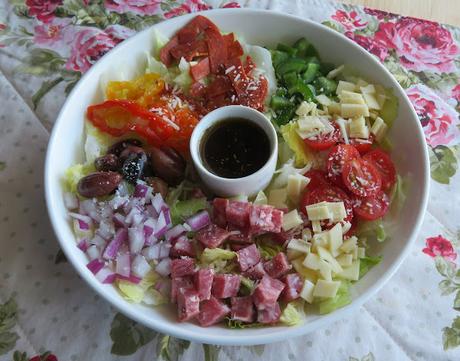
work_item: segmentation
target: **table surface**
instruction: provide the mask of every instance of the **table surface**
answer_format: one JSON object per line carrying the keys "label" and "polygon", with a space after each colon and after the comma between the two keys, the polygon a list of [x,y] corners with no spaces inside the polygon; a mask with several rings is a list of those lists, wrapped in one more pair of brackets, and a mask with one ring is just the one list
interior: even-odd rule
{"label": "table surface", "polygon": [[[3,361],[33,361],[39,361],[32,356],[51,350],[60,361],[117,360],[129,360],[234,361],[326,360],[365,361],[402,360],[406,361],[460,361],[460,223],[460,173],[457,169],[460,156],[460,29],[454,27],[323,0],[242,0],[238,3],[219,0],[192,0],[147,2],[136,0],[66,0],[0,1],[0,357]],[[81,280],[59,252],[59,247],[48,220],[43,195],[43,165],[50,130],[67,93],[84,72],[103,54],[119,42],[152,24],[182,13],[217,7],[237,5],[285,12],[313,20],[343,33],[380,59],[405,90],[419,117],[425,133],[431,166],[431,190],[428,208],[422,227],[408,256],[392,279],[362,307],[343,319],[302,337],[270,345],[250,347],[219,347],[186,342],[158,334],[126,318],[97,295]],[[42,360],[55,361],[55,357],[47,356]]]}
{"label": "table surface", "polygon": [[439,22],[460,26],[460,1],[456,0],[346,0],[342,2],[358,5],[361,5],[392,12],[399,14],[412,16]]}

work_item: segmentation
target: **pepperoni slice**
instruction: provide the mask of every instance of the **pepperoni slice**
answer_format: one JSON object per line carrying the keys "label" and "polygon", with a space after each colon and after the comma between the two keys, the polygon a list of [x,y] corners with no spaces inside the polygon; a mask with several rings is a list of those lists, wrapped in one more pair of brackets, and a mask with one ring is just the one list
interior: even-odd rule
{"label": "pepperoni slice", "polygon": [[194,81],[198,81],[203,78],[209,75],[210,71],[209,58],[207,57],[198,62],[195,66],[191,67],[190,72],[192,77]]}
{"label": "pepperoni slice", "polygon": [[377,194],[381,188],[382,182],[380,174],[376,167],[369,161],[365,159],[353,159],[346,162],[343,167],[342,178],[343,181],[348,190],[354,194],[361,197],[371,197]]}
{"label": "pepperoni slice", "polygon": [[379,191],[376,195],[372,197],[358,198],[357,197],[353,199],[353,208],[356,215],[361,219],[370,221],[378,219],[384,216],[387,212],[389,208],[390,201],[388,196],[384,191]]}

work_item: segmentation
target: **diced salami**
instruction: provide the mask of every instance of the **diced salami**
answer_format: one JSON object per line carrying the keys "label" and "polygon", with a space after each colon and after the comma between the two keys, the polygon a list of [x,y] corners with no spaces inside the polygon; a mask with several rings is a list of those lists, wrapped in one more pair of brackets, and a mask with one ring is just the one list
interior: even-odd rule
{"label": "diced salami", "polygon": [[249,224],[249,215],[251,208],[251,204],[247,202],[237,201],[230,201],[226,208],[226,214],[227,222],[232,225],[241,229],[245,229]]}
{"label": "diced salami", "polygon": [[201,326],[205,327],[210,326],[223,320],[230,312],[230,308],[224,303],[215,298],[216,297],[211,296],[210,300],[205,300],[201,302],[200,307],[200,312],[198,316],[198,321]]}
{"label": "diced salami", "polygon": [[255,312],[253,304],[252,297],[250,296],[243,297],[233,297],[231,300],[231,318],[237,320],[245,322],[253,322],[254,320]]}
{"label": "diced salami", "polygon": [[226,230],[214,224],[211,224],[197,232],[195,238],[200,242],[207,248],[215,248],[220,246],[229,236],[229,232]]}
{"label": "diced salami", "polygon": [[171,261],[171,274],[172,278],[187,276],[193,275],[195,268],[195,260],[191,258],[185,257],[183,258],[175,259]]}
{"label": "diced salami", "polygon": [[247,270],[251,267],[259,263],[260,259],[260,254],[255,244],[253,244],[249,246],[242,249],[237,252],[237,261],[240,267],[240,270],[243,272]]}
{"label": "diced salami", "polygon": [[214,270],[210,268],[207,268],[198,270],[194,276],[195,286],[198,291],[199,296],[201,300],[206,300],[210,298],[211,294],[211,289],[213,284],[214,274]]}
{"label": "diced salami", "polygon": [[298,273],[293,273],[285,276],[280,280],[285,283],[285,287],[281,295],[281,299],[286,302],[289,302],[299,298],[303,285],[302,279]]}
{"label": "diced salami", "polygon": [[281,314],[281,310],[279,305],[277,302],[263,309],[258,309],[257,321],[264,324],[269,324],[278,322],[280,318]]}
{"label": "diced salami", "polygon": [[231,232],[228,239],[233,243],[246,244],[250,244],[254,242],[253,235],[247,226],[245,229],[239,229],[235,226],[229,225],[228,229]]}
{"label": "diced salami", "polygon": [[261,279],[266,274],[265,270],[263,266],[263,262],[260,262],[253,266],[243,273],[244,276],[249,278],[255,280]]}
{"label": "diced salami", "polygon": [[178,290],[182,288],[188,288],[193,289],[194,286],[192,277],[188,276],[184,276],[186,277],[182,277],[172,278],[171,285],[171,303],[175,303],[177,299]]}
{"label": "diced salami", "polygon": [[236,252],[242,249],[247,247],[247,244],[241,243],[231,243],[230,246],[231,250]]}
{"label": "diced salami", "polygon": [[251,207],[250,218],[250,227],[253,232],[259,234],[269,232],[278,233],[281,231],[282,221],[282,212],[274,207],[267,205],[255,205]]}
{"label": "diced salami", "polygon": [[172,241],[172,247],[170,251],[170,256],[175,257],[187,256],[190,257],[195,257],[196,253],[194,246],[191,240],[190,240],[184,235],[183,235]]}
{"label": "diced salami", "polygon": [[224,298],[233,297],[237,295],[240,285],[240,276],[236,274],[218,274],[214,276],[212,288],[212,295],[217,298]]}
{"label": "diced salami", "polygon": [[173,59],[170,53],[171,49],[178,45],[179,41],[177,36],[175,36],[161,49],[160,54],[160,59],[166,66],[170,66],[171,64]]}
{"label": "diced salami", "polygon": [[290,265],[288,260],[286,254],[282,252],[280,252],[270,260],[264,263],[264,268],[268,275],[274,278],[278,278],[286,274],[290,270],[292,266]]}
{"label": "diced salami", "polygon": [[253,301],[259,311],[273,305],[277,300],[285,286],[283,282],[265,275],[257,286],[254,292],[253,297]]}
{"label": "diced salami", "polygon": [[199,304],[200,306],[200,301],[198,293],[196,290],[188,288],[181,288],[178,290],[177,301],[178,317],[181,322],[190,320],[198,315],[200,311]]}
{"label": "diced salami", "polygon": [[229,203],[229,199],[219,198],[215,198],[213,201],[213,219],[214,223],[224,228],[227,224],[226,211],[226,209]]}

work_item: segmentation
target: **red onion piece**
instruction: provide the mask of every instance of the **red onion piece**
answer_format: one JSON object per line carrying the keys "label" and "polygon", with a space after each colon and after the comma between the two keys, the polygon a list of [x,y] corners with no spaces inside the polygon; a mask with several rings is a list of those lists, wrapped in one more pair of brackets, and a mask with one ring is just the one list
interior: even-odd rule
{"label": "red onion piece", "polygon": [[186,222],[191,228],[194,232],[210,224],[210,219],[209,215],[207,211],[204,210],[187,219]]}
{"label": "red onion piece", "polygon": [[141,251],[145,242],[144,232],[142,228],[136,228],[130,228],[128,229],[129,245],[130,251],[133,255]]}
{"label": "red onion piece", "polygon": [[68,192],[64,193],[64,201],[65,207],[69,210],[73,210],[78,208],[79,206],[79,201],[76,195],[72,193]]}
{"label": "red onion piece", "polygon": [[128,240],[128,232],[125,228],[122,228],[118,229],[114,237],[107,246],[104,251],[103,256],[106,259],[114,259],[121,245]]}
{"label": "red onion piece", "polygon": [[86,252],[88,248],[88,246],[89,246],[86,238],[82,239],[81,239],[77,246],[78,248],[84,252]]}
{"label": "red onion piece", "polygon": [[100,256],[100,252],[98,247],[94,245],[91,245],[87,248],[86,253],[91,261],[99,258]]}
{"label": "red onion piece", "polygon": [[119,253],[116,259],[116,268],[115,270],[117,274],[125,277],[129,277],[131,272],[131,265],[130,254],[128,253]]}
{"label": "red onion piece", "polygon": [[136,255],[132,262],[131,269],[132,273],[137,276],[142,278],[143,277],[151,270],[151,268],[144,256],[140,255]]}
{"label": "red onion piece", "polygon": [[165,239],[168,241],[174,240],[175,239],[184,233],[188,232],[187,231],[187,230],[183,225],[179,224],[169,229],[165,234]]}
{"label": "red onion piece", "polygon": [[161,244],[159,243],[156,244],[149,247],[144,248],[141,253],[147,260],[154,260],[158,259],[160,254]]}
{"label": "red onion piece", "polygon": [[87,267],[95,276],[104,266],[105,265],[103,261],[99,259],[94,259],[87,264]]}
{"label": "red onion piece", "polygon": [[159,262],[155,268],[155,271],[162,276],[166,277],[167,276],[171,273],[171,259],[169,258],[164,258]]}

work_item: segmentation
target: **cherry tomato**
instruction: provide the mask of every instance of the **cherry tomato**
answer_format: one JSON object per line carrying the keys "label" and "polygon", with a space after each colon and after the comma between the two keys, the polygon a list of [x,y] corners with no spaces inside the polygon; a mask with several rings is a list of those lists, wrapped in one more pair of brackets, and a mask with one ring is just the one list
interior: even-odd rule
{"label": "cherry tomato", "polygon": [[351,138],[349,139],[349,143],[355,147],[361,155],[362,155],[371,150],[372,145],[374,141],[374,135],[370,134],[369,138],[366,140],[357,140],[357,138]]}
{"label": "cherry tomato", "polygon": [[364,155],[364,159],[371,161],[380,173],[382,180],[382,189],[387,190],[391,188],[395,184],[396,180],[396,172],[394,164],[390,157],[387,153],[380,149],[375,149]]}
{"label": "cherry tomato", "polygon": [[316,188],[320,186],[330,185],[329,181],[327,180],[327,176],[326,172],[316,169],[311,169],[305,173],[304,176],[310,179],[310,180],[306,188],[307,190],[311,191]]}
{"label": "cherry tomato", "polygon": [[353,217],[353,210],[352,203],[349,197],[343,190],[338,187],[331,185],[328,184],[324,185],[320,185],[316,188],[311,191],[307,190],[304,194],[300,203],[300,210],[306,215],[306,206],[309,205],[319,203],[324,201],[329,202],[343,202],[346,210],[347,216],[344,220],[350,222]]}
{"label": "cherry tomato", "polygon": [[338,144],[331,149],[328,155],[326,167],[327,167],[328,178],[332,181],[338,185],[343,186],[342,176],[342,172],[344,164],[348,161],[357,158],[361,158],[359,153],[354,146],[345,144]]}
{"label": "cherry tomato", "polygon": [[322,134],[309,138],[305,138],[304,141],[311,149],[320,151],[328,149],[334,145],[338,142],[341,136],[341,132],[339,126],[334,123],[334,129],[331,133]]}
{"label": "cherry tomato", "polygon": [[389,208],[390,201],[388,196],[384,191],[379,191],[375,196],[362,198],[357,198],[353,199],[353,209],[355,214],[360,218],[369,221],[379,219],[385,215]]}
{"label": "cherry tomato", "polygon": [[380,174],[376,167],[369,161],[361,158],[357,159],[353,159],[346,162],[343,167],[342,179],[347,189],[356,195],[362,197],[370,197],[375,195],[380,191],[382,182]]}

